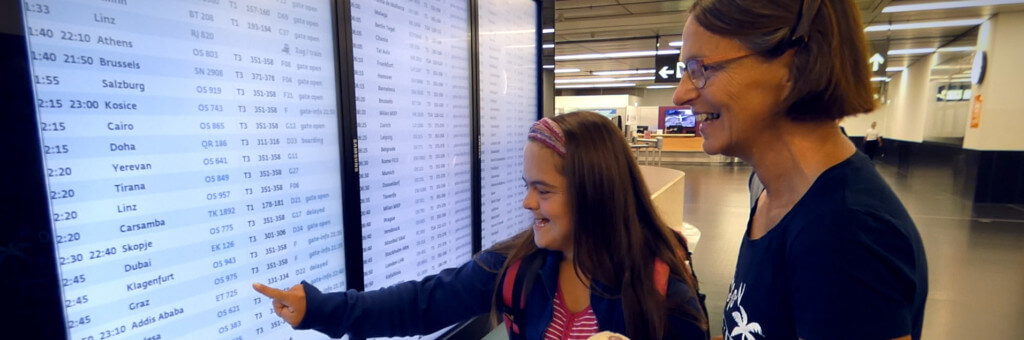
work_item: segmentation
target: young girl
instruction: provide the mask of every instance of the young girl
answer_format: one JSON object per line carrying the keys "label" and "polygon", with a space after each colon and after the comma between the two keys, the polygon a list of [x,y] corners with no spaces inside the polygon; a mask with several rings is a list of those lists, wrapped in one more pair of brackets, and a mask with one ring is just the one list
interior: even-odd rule
{"label": "young girl", "polygon": [[346,334],[358,337],[403,336],[425,334],[487,312],[502,314],[511,339],[584,339],[600,331],[612,331],[636,339],[707,339],[707,318],[697,294],[697,282],[689,268],[686,243],[682,236],[669,229],[655,212],[638,167],[618,129],[607,118],[589,111],[542,119],[532,126],[524,153],[523,179],[528,190],[522,206],[535,215],[533,227],[476,255],[473,261],[414,282],[406,282],[372,292],[351,291],[323,294],[306,282],[284,291],[254,283],[254,289],[273,299],[275,312],[297,329],[314,329],[336,338]]}

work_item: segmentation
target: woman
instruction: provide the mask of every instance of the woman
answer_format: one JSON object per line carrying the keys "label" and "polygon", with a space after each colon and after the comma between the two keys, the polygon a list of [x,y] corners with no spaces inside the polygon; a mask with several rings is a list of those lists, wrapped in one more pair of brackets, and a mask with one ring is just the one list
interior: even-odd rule
{"label": "woman", "polygon": [[837,128],[838,119],[873,110],[863,26],[853,0],[777,0],[771,1],[697,0],[684,27],[681,57],[688,68],[673,97],[675,105],[690,105],[702,121],[703,149],[708,153],[738,157],[752,165],[755,173],[751,179],[752,208],[725,309],[722,336],[731,339],[920,339],[928,285],[925,255],[918,231],[902,204],[871,164]]}
{"label": "woman", "polygon": [[877,151],[882,145],[882,138],[880,134],[876,129],[877,123],[873,121],[870,126],[870,128],[865,132],[864,143],[863,141],[864,152],[869,158],[873,160],[877,153]]}
{"label": "woman", "polygon": [[639,169],[618,129],[606,118],[590,111],[543,119],[532,126],[524,153],[523,178],[528,191],[522,205],[536,217],[532,228],[475,256],[475,260],[416,282],[407,282],[373,292],[347,292],[324,294],[305,283],[283,291],[256,284],[254,289],[274,299],[276,313],[298,329],[316,329],[335,338],[347,333],[359,337],[394,336],[428,334],[449,325],[489,311],[503,314],[511,338],[584,338],[601,330],[620,333],[634,339],[707,339],[707,319],[697,296],[697,283],[688,266],[688,258],[685,240],[666,226],[655,213]]}

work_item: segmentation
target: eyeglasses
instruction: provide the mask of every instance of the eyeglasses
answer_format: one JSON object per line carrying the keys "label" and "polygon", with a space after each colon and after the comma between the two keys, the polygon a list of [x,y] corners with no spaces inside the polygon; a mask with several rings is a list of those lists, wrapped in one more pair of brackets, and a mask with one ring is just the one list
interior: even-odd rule
{"label": "eyeglasses", "polygon": [[684,61],[686,72],[695,88],[700,89],[705,88],[708,78],[709,78],[708,71],[714,68],[722,68],[727,64],[753,55],[756,53],[746,53],[736,56],[731,56],[723,58],[720,57],[713,61],[709,61],[710,58],[692,58]]}

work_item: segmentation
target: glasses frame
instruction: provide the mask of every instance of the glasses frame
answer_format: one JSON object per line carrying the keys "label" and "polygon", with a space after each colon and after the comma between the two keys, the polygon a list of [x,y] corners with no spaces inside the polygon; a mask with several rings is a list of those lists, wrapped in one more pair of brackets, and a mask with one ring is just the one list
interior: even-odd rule
{"label": "glasses frame", "polygon": [[711,66],[723,66],[738,60],[755,55],[757,53],[749,52],[745,52],[737,55],[728,55],[724,57],[706,58],[693,58],[682,60],[686,68],[686,73],[694,87],[698,89],[703,89],[707,84],[709,77],[707,68]]}

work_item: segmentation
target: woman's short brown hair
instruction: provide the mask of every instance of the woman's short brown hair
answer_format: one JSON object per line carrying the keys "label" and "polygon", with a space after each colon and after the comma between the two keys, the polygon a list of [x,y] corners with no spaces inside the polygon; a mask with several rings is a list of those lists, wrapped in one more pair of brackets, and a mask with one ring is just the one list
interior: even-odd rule
{"label": "woman's short brown hair", "polygon": [[[796,48],[791,70],[793,85],[790,93],[783,103],[785,116],[797,121],[837,120],[847,116],[873,111],[875,105],[871,89],[867,58],[867,46],[859,11],[853,0],[697,0],[691,8],[690,15],[705,29],[714,34],[735,39],[750,50],[767,59],[777,58],[790,49]],[[800,25],[804,15],[812,20]],[[807,27],[798,31],[798,25]]]}

